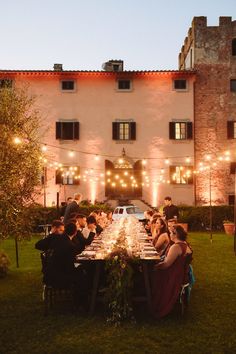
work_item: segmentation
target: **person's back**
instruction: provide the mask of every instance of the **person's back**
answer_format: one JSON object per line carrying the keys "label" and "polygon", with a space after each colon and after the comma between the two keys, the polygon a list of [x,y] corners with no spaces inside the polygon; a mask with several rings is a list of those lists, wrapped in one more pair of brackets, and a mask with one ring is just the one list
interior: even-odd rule
{"label": "person's back", "polygon": [[64,224],[67,224],[70,219],[71,219],[71,215],[74,213],[79,213],[79,204],[82,198],[82,195],[80,193],[76,193],[78,194],[75,194],[74,199],[70,204],[68,204],[65,210],[64,218],[63,220]]}
{"label": "person's back", "polygon": [[73,224],[68,224],[65,230],[65,234],[61,235],[50,235],[48,238],[38,241],[35,246],[36,248],[45,252],[45,266],[43,270],[44,277],[43,281],[47,284],[60,287],[66,287],[70,285],[73,280],[74,274],[74,264],[75,250],[71,238],[75,235],[76,231],[76,226]]}

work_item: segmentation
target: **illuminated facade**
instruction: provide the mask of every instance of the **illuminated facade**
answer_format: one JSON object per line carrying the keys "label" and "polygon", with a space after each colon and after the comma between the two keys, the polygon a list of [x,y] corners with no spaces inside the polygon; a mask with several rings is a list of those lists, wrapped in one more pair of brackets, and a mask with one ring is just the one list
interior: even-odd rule
{"label": "illuminated facade", "polygon": [[194,152],[193,133],[194,125],[193,90],[195,74],[192,70],[180,71],[123,71],[123,61],[109,61],[103,71],[64,71],[60,65],[55,65],[52,71],[0,71],[0,81],[2,88],[7,81],[17,86],[27,85],[31,93],[37,96],[37,103],[44,122],[41,130],[42,136],[41,140],[43,153],[46,160],[43,181],[46,183],[41,201],[46,200],[47,205],[55,204],[58,191],[61,202],[78,191],[82,192],[85,199],[98,200],[127,198],[132,199],[142,199],[154,206],[162,204],[165,195],[171,195],[176,203],[194,204],[194,190],[192,182],[192,171]]}

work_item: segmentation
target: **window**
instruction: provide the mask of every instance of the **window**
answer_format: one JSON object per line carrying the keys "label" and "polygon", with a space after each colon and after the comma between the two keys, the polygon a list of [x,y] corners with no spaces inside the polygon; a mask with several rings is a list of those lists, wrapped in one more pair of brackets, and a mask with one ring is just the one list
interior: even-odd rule
{"label": "window", "polygon": [[232,92],[236,92],[236,79],[232,79],[231,81],[230,79],[230,91]]}
{"label": "window", "polygon": [[193,167],[191,166],[170,166],[170,180],[172,184],[192,184],[193,182]]}
{"label": "window", "polygon": [[231,162],[230,165],[230,174],[235,174],[236,170],[236,162]]}
{"label": "window", "polygon": [[68,122],[56,122],[56,139],[63,140],[79,140],[79,122],[70,122],[66,121]]}
{"label": "window", "polygon": [[230,139],[236,139],[236,121],[228,121],[227,124],[227,138]]}
{"label": "window", "polygon": [[13,80],[9,79],[0,79],[0,89],[7,88],[12,88],[13,82]]}
{"label": "window", "polygon": [[183,79],[176,79],[178,80],[174,80],[174,89],[177,90],[186,90],[187,88],[187,81]]}
{"label": "window", "polygon": [[176,140],[185,140],[192,139],[193,137],[193,135],[192,122],[170,122],[169,125],[169,139]]}
{"label": "window", "polygon": [[131,80],[118,80],[118,90],[131,90]]}
{"label": "window", "polygon": [[62,91],[75,91],[75,81],[73,80],[62,80],[61,83],[61,87]]}
{"label": "window", "polygon": [[123,214],[123,210],[124,211],[121,207],[119,210],[119,214]]}
{"label": "window", "polygon": [[228,198],[228,204],[230,205],[234,205],[235,199],[235,195],[229,195]]}
{"label": "window", "polygon": [[136,140],[136,123],[134,122],[113,122],[112,125],[113,134],[112,135],[113,140]]}
{"label": "window", "polygon": [[80,171],[79,167],[71,167],[65,166],[57,170],[56,171],[56,184],[69,185],[79,185],[80,183],[80,178],[79,171]]}
{"label": "window", "polygon": [[232,56],[236,56],[236,39],[235,37],[232,41]]}

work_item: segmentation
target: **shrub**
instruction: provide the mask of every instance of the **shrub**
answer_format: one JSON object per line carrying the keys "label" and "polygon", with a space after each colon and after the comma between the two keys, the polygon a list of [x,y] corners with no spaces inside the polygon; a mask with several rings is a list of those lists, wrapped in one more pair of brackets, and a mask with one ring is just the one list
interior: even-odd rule
{"label": "shrub", "polygon": [[[180,215],[179,222],[188,223],[190,231],[194,231],[209,230],[210,226],[210,206],[200,206],[196,207],[190,206],[180,206],[179,209]],[[215,231],[223,231],[223,221],[227,219],[232,221],[234,217],[234,206],[228,206],[224,205],[222,206],[212,206],[212,229]]]}

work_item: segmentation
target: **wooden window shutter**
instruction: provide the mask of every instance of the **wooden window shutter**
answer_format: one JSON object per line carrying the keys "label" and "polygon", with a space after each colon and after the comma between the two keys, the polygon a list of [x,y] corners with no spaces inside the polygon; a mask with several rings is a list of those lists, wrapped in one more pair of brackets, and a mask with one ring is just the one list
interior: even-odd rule
{"label": "wooden window shutter", "polygon": [[61,135],[61,122],[56,122],[56,139],[61,139],[62,138]]}
{"label": "wooden window shutter", "polygon": [[177,138],[175,136],[175,122],[169,122],[169,139],[173,139]]}
{"label": "wooden window shutter", "polygon": [[62,175],[61,177],[62,172],[60,170],[56,170],[55,172],[55,176],[56,184],[62,184]]}
{"label": "wooden window shutter", "polygon": [[112,122],[112,139],[115,140],[119,140],[119,123],[117,122]]}
{"label": "wooden window shutter", "polygon": [[186,123],[187,127],[187,139],[192,139],[193,137],[193,127],[192,122],[188,122]]}
{"label": "wooden window shutter", "polygon": [[231,162],[230,165],[230,174],[235,174],[236,166],[236,162]]}
{"label": "wooden window shutter", "polygon": [[228,121],[227,124],[227,138],[230,139],[234,139],[234,121]]}
{"label": "wooden window shutter", "polygon": [[75,140],[79,140],[80,130],[79,122],[74,122],[74,138]]}
{"label": "wooden window shutter", "polygon": [[130,125],[130,140],[136,140],[136,122],[131,122]]}

